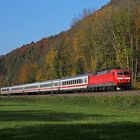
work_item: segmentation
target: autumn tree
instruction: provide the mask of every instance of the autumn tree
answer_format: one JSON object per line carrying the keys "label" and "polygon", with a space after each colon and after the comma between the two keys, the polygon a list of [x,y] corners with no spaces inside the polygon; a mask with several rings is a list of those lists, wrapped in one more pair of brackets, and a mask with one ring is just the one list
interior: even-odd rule
{"label": "autumn tree", "polygon": [[59,72],[58,59],[57,60],[58,56],[58,51],[54,48],[52,48],[49,52],[46,57],[46,65],[47,69],[46,73],[47,79],[54,79],[59,77]]}
{"label": "autumn tree", "polygon": [[30,82],[29,81],[30,70],[27,64],[22,64],[24,65],[21,65],[19,73],[19,78],[18,82],[21,84],[26,83]]}

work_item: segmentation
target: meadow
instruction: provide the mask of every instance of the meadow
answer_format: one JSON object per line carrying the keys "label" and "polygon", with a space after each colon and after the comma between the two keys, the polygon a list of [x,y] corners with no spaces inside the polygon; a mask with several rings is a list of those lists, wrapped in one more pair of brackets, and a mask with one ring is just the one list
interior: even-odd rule
{"label": "meadow", "polygon": [[112,96],[58,96],[12,96],[0,97],[0,140],[63,140],[113,140],[140,140],[140,96],[134,95],[128,95],[120,96],[118,95]]}

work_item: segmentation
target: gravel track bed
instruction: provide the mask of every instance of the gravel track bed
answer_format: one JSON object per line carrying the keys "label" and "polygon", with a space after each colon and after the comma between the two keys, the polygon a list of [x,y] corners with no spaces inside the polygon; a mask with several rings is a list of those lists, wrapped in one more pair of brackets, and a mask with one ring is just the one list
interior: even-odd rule
{"label": "gravel track bed", "polygon": [[38,94],[26,95],[28,94],[24,95],[8,95],[8,97],[13,96],[23,97],[28,96],[28,97],[33,96],[113,96],[117,95],[124,96],[128,96],[135,95],[140,96],[140,90],[127,90],[125,91],[105,91],[91,92],[78,92],[66,93],[52,94],[44,94],[46,93],[42,94]]}
{"label": "gravel track bed", "polygon": [[77,93],[79,92],[70,93],[56,94],[53,95],[56,96],[111,96],[118,95],[122,96],[129,95],[139,95],[140,97],[140,90],[130,90],[128,91],[106,91],[100,92],[102,91],[96,92],[81,92]]}

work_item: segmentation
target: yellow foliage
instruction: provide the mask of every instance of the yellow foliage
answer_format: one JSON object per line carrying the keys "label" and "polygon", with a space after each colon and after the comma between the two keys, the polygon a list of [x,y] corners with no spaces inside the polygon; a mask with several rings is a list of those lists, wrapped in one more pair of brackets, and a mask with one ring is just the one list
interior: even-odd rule
{"label": "yellow foliage", "polygon": [[48,54],[47,53],[46,60],[47,73],[46,76],[47,74],[47,79],[51,79],[56,78],[57,72],[56,71],[57,67],[56,64],[58,60],[57,59],[58,52],[57,51],[55,48],[52,48]]}

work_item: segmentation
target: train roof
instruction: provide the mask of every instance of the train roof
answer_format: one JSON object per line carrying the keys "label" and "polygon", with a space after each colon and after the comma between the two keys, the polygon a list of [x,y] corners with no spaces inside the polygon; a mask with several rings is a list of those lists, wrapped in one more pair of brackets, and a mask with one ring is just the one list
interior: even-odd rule
{"label": "train roof", "polygon": [[84,74],[78,75],[75,76],[67,77],[60,78],[59,80],[63,80],[68,79],[77,78],[85,76],[88,76],[90,74],[88,73]]}

